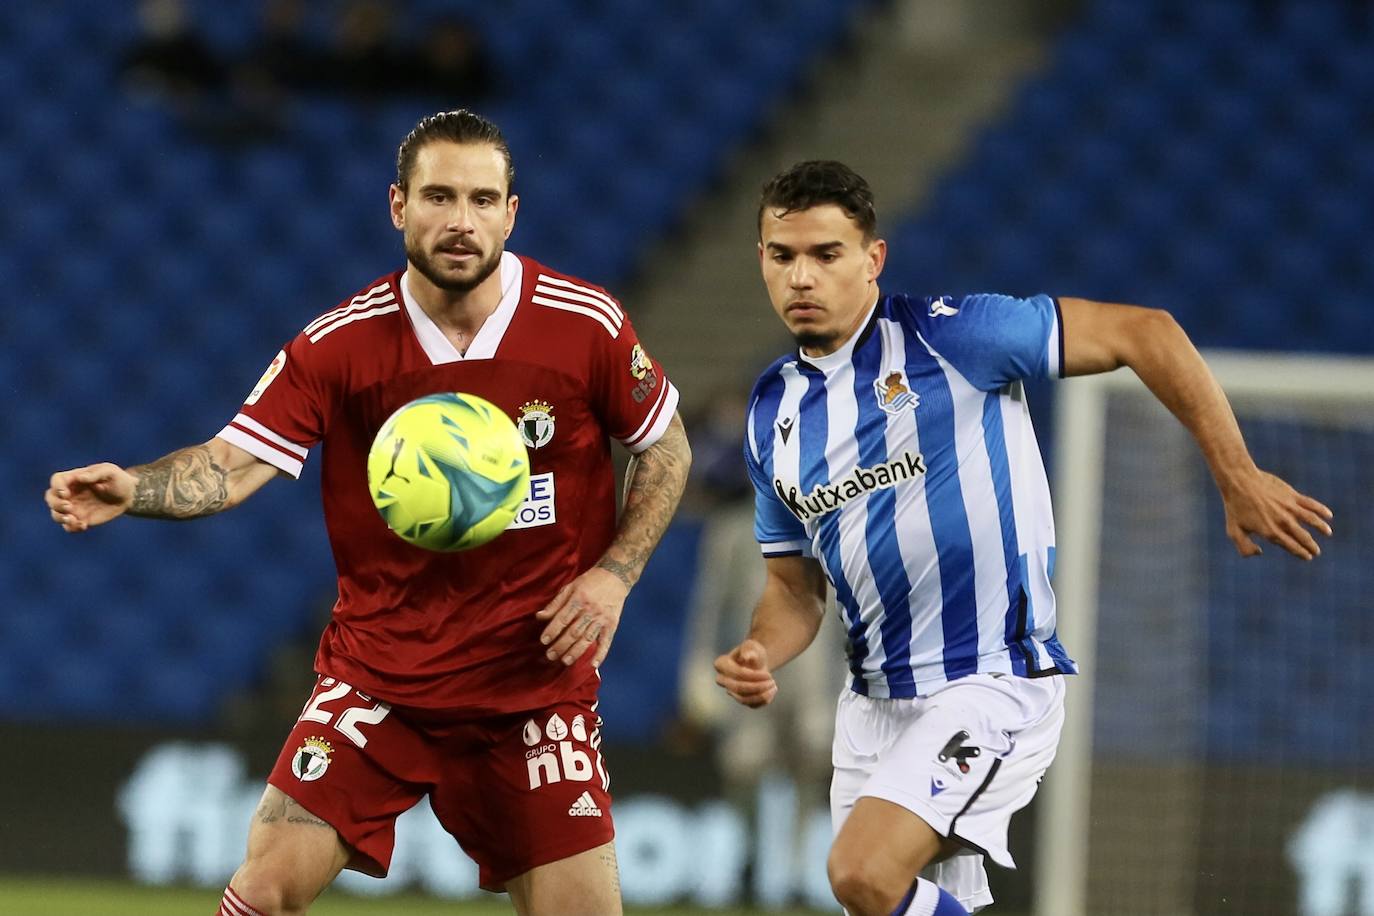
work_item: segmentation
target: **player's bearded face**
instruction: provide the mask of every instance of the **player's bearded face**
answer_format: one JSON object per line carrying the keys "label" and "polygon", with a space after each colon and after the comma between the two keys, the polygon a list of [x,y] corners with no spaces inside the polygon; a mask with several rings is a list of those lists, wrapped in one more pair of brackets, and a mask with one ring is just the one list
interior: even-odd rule
{"label": "player's bearded face", "polygon": [[885,259],[885,242],[877,239],[865,240],[859,227],[839,206],[828,204],[790,213],[766,211],[761,222],[760,263],[772,305],[800,347],[810,355],[823,355],[835,351],[857,332],[865,312],[877,294],[876,281]]}
{"label": "player's bearded face", "polygon": [[494,145],[483,143],[463,144],[445,141],[429,142],[417,152],[406,191],[392,187],[392,214],[394,223],[402,230],[407,259],[435,288],[464,294],[483,284],[496,271],[504,250],[504,241],[512,229],[518,200],[509,193],[506,158]]}

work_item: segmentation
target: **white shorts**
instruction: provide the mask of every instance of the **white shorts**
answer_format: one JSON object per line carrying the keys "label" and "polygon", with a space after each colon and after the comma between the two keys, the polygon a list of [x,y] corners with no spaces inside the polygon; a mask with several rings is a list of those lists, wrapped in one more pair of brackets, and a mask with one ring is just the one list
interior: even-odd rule
{"label": "white shorts", "polygon": [[955,681],[928,696],[911,699],[873,699],[845,690],[838,700],[832,759],[834,770],[831,792],[832,823],[836,834],[859,797],[883,798],[913,812],[943,836],[958,840],[969,849],[922,872],[972,910],[991,903],[983,861],[984,854],[1006,868],[1016,867],[1006,845],[1010,816],[1031,800],[1056,751],[1063,722],[1064,678],[1058,676],[1030,679],[1008,675],[976,674]]}

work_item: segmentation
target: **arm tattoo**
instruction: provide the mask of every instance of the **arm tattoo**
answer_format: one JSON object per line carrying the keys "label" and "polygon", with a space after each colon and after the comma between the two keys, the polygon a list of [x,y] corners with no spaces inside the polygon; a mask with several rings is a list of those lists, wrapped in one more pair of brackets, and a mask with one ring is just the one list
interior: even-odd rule
{"label": "arm tattoo", "polygon": [[618,897],[621,891],[618,873],[618,865],[615,851],[612,845],[601,850],[600,855],[601,861],[610,871],[614,889]]}
{"label": "arm tattoo", "polygon": [[617,576],[628,588],[634,585],[668,525],[684,489],[691,460],[690,449],[680,419],[675,417],[660,440],[632,459],[628,469],[624,508],[613,543],[597,565]]}
{"label": "arm tattoo", "polygon": [[331,825],[315,816],[288,797],[289,798],[264,799],[257,809],[258,820],[265,825],[284,821],[289,824],[298,824],[333,829]]}
{"label": "arm tattoo", "polygon": [[207,445],[201,445],[180,450],[151,463],[129,469],[138,479],[129,515],[174,519],[190,519],[215,513],[227,507],[229,471],[215,463]]}

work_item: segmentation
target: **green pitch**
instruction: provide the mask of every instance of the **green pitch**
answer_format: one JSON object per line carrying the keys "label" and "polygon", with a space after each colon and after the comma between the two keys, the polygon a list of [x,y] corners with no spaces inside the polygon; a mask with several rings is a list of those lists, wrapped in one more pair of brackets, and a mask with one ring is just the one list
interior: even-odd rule
{"label": "green pitch", "polygon": [[[213,916],[219,904],[219,894],[213,890],[178,888],[149,888],[127,883],[66,878],[22,878],[0,877],[0,914],[7,916],[198,916]],[[492,896],[489,900],[454,902],[412,895],[400,895],[371,899],[351,896],[330,890],[311,908],[311,916],[488,916],[511,916],[513,911],[505,897]],[[630,908],[626,912],[635,916],[763,916],[764,910],[708,910],[686,907],[656,909]],[[769,911],[766,916],[798,916],[815,911]]]}

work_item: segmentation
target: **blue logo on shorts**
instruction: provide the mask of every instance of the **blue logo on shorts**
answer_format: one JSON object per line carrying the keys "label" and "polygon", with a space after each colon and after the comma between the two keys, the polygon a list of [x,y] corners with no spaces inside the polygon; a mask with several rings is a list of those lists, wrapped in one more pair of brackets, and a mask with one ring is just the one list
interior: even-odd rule
{"label": "blue logo on shorts", "polygon": [[931,797],[935,797],[946,789],[945,785],[942,781],[932,777],[931,782],[930,791]]}

